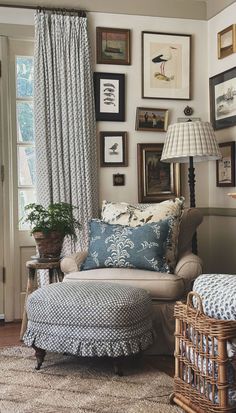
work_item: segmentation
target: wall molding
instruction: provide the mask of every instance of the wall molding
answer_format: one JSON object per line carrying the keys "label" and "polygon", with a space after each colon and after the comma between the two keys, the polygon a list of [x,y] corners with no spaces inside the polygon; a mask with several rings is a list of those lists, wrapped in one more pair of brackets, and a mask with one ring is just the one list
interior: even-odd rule
{"label": "wall molding", "polygon": [[236,208],[226,208],[204,207],[196,208],[199,209],[201,211],[204,216],[217,216],[232,217],[236,217]]}

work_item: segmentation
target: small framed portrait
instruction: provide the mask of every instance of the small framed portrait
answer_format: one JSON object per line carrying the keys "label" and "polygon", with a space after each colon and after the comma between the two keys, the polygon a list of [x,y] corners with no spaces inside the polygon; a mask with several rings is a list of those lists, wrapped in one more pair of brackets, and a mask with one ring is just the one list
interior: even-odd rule
{"label": "small framed portrait", "polygon": [[167,130],[168,124],[168,110],[166,109],[146,108],[138,107],[136,111],[136,130],[145,131],[164,132]]}
{"label": "small framed portrait", "polygon": [[105,167],[119,167],[128,166],[128,157],[127,136],[127,132],[100,132],[100,166]]}
{"label": "small framed portrait", "polygon": [[117,174],[113,174],[113,186],[124,186],[125,184],[125,175],[123,174],[119,174],[119,173]]}
{"label": "small framed portrait", "polygon": [[236,125],[236,67],[233,68],[221,73],[214,76],[209,79],[210,95],[210,108],[211,122],[215,130],[221,129],[229,127]]}
{"label": "small framed portrait", "polygon": [[190,65],[191,39],[191,35],[181,34],[150,32],[143,31],[142,34],[142,97],[152,99],[182,99],[186,100],[190,99],[190,76],[191,70]]}
{"label": "small framed portrait", "polygon": [[102,27],[96,27],[96,39],[97,59],[97,63],[105,64],[122,65],[130,65],[131,62],[130,57],[130,29],[121,29]]}
{"label": "small framed portrait", "polygon": [[236,25],[234,24],[233,24],[218,33],[217,37],[218,43],[218,59],[221,59],[231,54],[236,52]]}
{"label": "small framed portrait", "polygon": [[123,74],[104,73],[100,72],[94,72],[94,90],[95,100],[96,120],[101,121],[125,121],[125,75]]}
{"label": "small framed portrait", "polygon": [[160,162],[163,146],[163,144],[156,144],[150,143],[148,144],[138,144],[137,148],[138,164],[138,200],[140,203],[159,202],[177,197],[180,195],[180,165],[177,163],[170,163]]}
{"label": "small framed portrait", "polygon": [[219,187],[234,187],[235,185],[235,141],[231,141],[231,142],[220,143],[219,145],[222,156],[222,159],[216,161],[216,186]]}

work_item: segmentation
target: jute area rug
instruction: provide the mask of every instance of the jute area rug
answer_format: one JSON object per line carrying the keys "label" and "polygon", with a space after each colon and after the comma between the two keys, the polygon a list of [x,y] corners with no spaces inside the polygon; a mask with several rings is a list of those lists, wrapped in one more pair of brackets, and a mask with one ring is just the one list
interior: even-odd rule
{"label": "jute area rug", "polygon": [[48,353],[40,371],[34,370],[35,361],[33,348],[19,347],[0,348],[0,413],[7,413],[35,412],[46,413],[58,413],[62,412],[77,413],[183,413],[179,407],[169,405],[169,396],[173,390],[173,379],[164,373],[158,371],[147,357],[139,360],[126,361],[124,368],[125,376],[119,377],[114,374],[112,364],[109,359],[79,358],[58,354]]}

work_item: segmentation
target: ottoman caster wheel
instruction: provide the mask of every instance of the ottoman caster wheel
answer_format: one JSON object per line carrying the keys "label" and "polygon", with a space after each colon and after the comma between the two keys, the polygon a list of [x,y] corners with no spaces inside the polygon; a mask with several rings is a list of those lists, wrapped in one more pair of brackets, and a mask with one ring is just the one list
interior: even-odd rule
{"label": "ottoman caster wheel", "polygon": [[171,405],[175,405],[175,400],[174,402],[175,394],[176,393],[171,393],[169,397],[169,401]]}
{"label": "ottoman caster wheel", "polygon": [[114,360],[113,363],[114,371],[115,375],[119,375],[117,376],[122,377],[124,375],[123,370],[122,370],[120,361]]}
{"label": "ottoman caster wheel", "polygon": [[34,345],[31,346],[33,347],[35,351],[35,355],[37,363],[35,367],[35,370],[40,370],[41,367],[45,357],[46,353],[47,352],[43,349],[39,348]]}

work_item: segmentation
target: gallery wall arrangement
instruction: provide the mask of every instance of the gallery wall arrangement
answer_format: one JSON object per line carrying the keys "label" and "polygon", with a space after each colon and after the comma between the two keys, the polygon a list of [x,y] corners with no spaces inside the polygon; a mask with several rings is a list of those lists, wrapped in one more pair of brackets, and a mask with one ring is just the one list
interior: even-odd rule
{"label": "gallery wall arrangement", "polygon": [[[191,88],[191,78],[194,74],[191,68],[191,48],[194,40],[192,34],[154,32],[150,31],[140,31],[141,41],[140,49],[141,63],[141,99],[165,100],[190,100],[194,97]],[[149,143],[145,144],[137,143],[138,183],[138,202],[159,202],[164,199],[170,199],[180,194],[180,169],[178,164],[167,165],[160,161],[163,144],[157,144]],[[94,79],[96,121],[122,122],[126,121],[126,83],[129,77],[124,73],[114,73],[110,72],[94,72]],[[215,75],[209,79],[210,96],[210,116],[214,131],[236,125],[236,66],[226,71]],[[96,27],[96,64],[121,65],[131,65],[132,30],[123,28]],[[123,167],[128,166],[128,133],[123,131],[107,132],[103,130],[100,134],[100,167]],[[171,107],[164,108],[160,105],[151,105],[147,107],[144,105],[136,108],[136,113],[134,130],[159,133],[166,133],[168,126]],[[235,142],[228,142],[220,145],[222,152],[222,161],[216,161],[216,186],[235,186]],[[234,24],[216,33],[218,44],[218,58],[222,59],[236,52],[236,25]],[[194,122],[202,119],[193,114],[193,108],[187,105],[184,110],[184,117],[177,118],[176,122]],[[125,175],[117,173],[112,175],[112,182],[114,186],[125,186]]]}

